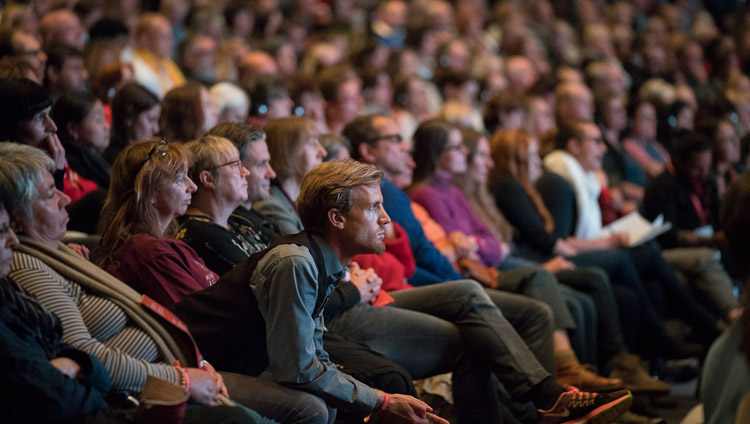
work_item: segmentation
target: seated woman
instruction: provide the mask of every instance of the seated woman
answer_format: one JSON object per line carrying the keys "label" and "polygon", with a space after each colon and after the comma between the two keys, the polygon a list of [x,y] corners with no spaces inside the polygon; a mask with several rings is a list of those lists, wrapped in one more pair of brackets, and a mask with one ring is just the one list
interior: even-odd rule
{"label": "seated woman", "polygon": [[272,120],[265,126],[266,138],[271,158],[270,164],[276,173],[277,178],[272,183],[270,194],[267,198],[254,204],[253,208],[264,215],[278,226],[282,234],[293,234],[304,230],[297,214],[295,204],[303,177],[314,167],[322,162],[327,153],[319,141],[319,135],[313,122],[307,118],[297,117],[288,117]]}
{"label": "seated woman", "polygon": [[[441,120],[430,120],[421,124],[414,135],[415,183],[410,191],[411,199],[426,209],[429,214],[448,234],[458,231],[477,240],[479,260],[486,266],[497,267],[509,256],[510,249],[507,243],[501,244],[471,208],[465,196],[451,181],[454,174],[466,172],[467,166],[466,156],[468,152],[462,141],[461,131],[456,127]],[[577,379],[576,384],[590,387],[622,384],[619,379],[611,381],[584,370],[573,353],[567,331],[575,329],[575,324],[565,304],[565,299],[554,275],[540,268],[518,266],[502,272],[497,279],[499,289],[522,292],[551,305],[555,320],[554,343],[560,381]]]}
{"label": "seated woman", "polygon": [[164,137],[172,141],[185,142],[202,137],[217,123],[217,111],[211,100],[208,90],[198,83],[191,82],[171,90],[167,93],[161,103],[161,112],[159,118],[159,126]]}
{"label": "seated woman", "polygon": [[82,177],[94,181],[101,189],[106,190],[109,186],[110,165],[101,154],[108,147],[110,126],[105,119],[102,102],[87,92],[68,92],[57,99],[49,114],[59,128],[58,135],[66,152],[66,155],[70,168]]}
{"label": "seated woman", "polygon": [[112,122],[109,145],[103,154],[111,165],[124,147],[134,142],[155,136],[159,131],[159,118],[161,110],[159,99],[142,85],[133,82],[124,86],[117,91],[112,101]]}
{"label": "seated woman", "polygon": [[4,365],[0,373],[0,384],[13,390],[6,390],[0,401],[4,418],[10,422],[43,422],[50,423],[67,422],[93,415],[107,408],[106,397],[110,389],[111,383],[108,373],[97,359],[62,342],[62,329],[58,318],[43,308],[34,298],[7,276],[11,262],[12,251],[18,244],[18,239],[10,225],[9,215],[6,211],[4,196],[0,195],[0,357]]}
{"label": "seated woman", "polygon": [[[626,388],[633,392],[668,393],[670,388],[666,383],[652,379],[640,364],[640,358],[628,353],[623,336],[618,311],[617,298],[625,302],[634,295],[628,292],[620,296],[615,296],[615,291],[606,275],[600,268],[570,265],[569,261],[560,256],[556,256],[543,264],[516,256],[511,256],[509,260],[515,260],[528,266],[541,266],[555,273],[560,282],[588,294],[594,300],[597,317],[596,326],[592,331],[597,336],[595,346],[600,356],[600,369],[613,371],[612,375],[622,378]],[[482,134],[470,129],[462,129],[463,141],[469,152],[468,158],[469,168],[467,172],[453,177],[457,185],[466,196],[472,209],[498,238],[510,240],[516,231],[498,209],[487,187],[490,172],[495,167],[488,140]],[[511,241],[512,254],[515,255],[515,246]],[[563,267],[553,265],[562,261]],[[583,335],[584,340],[591,335]]]}
{"label": "seated woman", "polygon": [[189,153],[180,143],[168,143],[163,139],[140,141],[125,148],[113,165],[111,187],[102,212],[102,241],[97,254],[97,264],[138,291],[144,293],[163,305],[170,307],[184,295],[212,285],[219,278],[187,244],[174,238],[177,226],[175,218],[185,213],[197,187],[188,176]]}
{"label": "seated woman", "polygon": [[0,79],[0,140],[11,141],[42,149],[53,159],[55,164],[54,173],[56,186],[69,196],[72,204],[98,188],[95,182],[81,177],[78,173],[71,169],[67,162],[65,150],[56,134],[58,129],[50,114],[53,98],[45,88],[25,78]]}
{"label": "seated woman", "polygon": [[[533,183],[541,177],[541,160],[538,154],[538,141],[519,130],[498,131],[490,140],[492,159],[496,165],[491,172],[490,190],[498,207],[518,232],[514,240],[521,256],[535,260],[545,260],[554,255],[562,255],[578,266],[599,266],[606,272],[618,293],[623,333],[628,346],[635,351],[674,357],[682,357],[701,354],[700,346],[682,343],[666,335],[662,320],[651,303],[638,269],[626,252],[615,248],[621,246],[618,236],[593,240],[582,240],[570,237],[564,238],[557,235],[556,222]],[[622,287],[632,295],[625,298]],[[623,303],[628,297],[632,301]]]}
{"label": "seated woman", "polygon": [[[656,139],[657,133],[657,113],[655,105],[649,101],[638,101],[632,105],[631,119],[632,123],[629,135],[624,138],[623,143],[624,150],[636,161],[647,178],[654,178],[667,169],[671,167],[671,158],[664,146]],[[646,178],[640,178],[645,184]]]}
{"label": "seated woman", "polygon": [[248,199],[248,183],[246,178],[250,172],[242,163],[237,148],[227,139],[210,135],[190,142],[184,146],[191,152],[193,160],[189,170],[189,176],[198,186],[187,212],[178,218],[180,226],[177,233],[177,239],[184,241],[201,257],[209,268],[221,276],[231,269],[237,263],[247,259],[251,253],[264,249],[266,246],[258,243],[247,227],[232,224],[228,219],[234,210]]}
{"label": "seated woman", "polygon": [[[189,407],[185,422],[203,422],[233,416],[237,422],[267,422],[258,420],[248,421],[248,411],[243,408],[220,407],[207,409],[202,406],[219,405],[218,395],[225,392],[222,376],[206,363],[198,369],[200,355],[192,344],[183,344],[185,335],[168,321],[159,319],[146,310],[150,304],[156,310],[164,308],[156,303],[152,303],[120,281],[101,270],[84,258],[89,252],[77,245],[76,250],[59,243],[66,231],[68,197],[56,188],[50,171],[54,169],[54,162],[37,149],[12,143],[0,143],[0,197],[8,199],[10,217],[20,230],[21,244],[14,253],[9,275],[24,289],[33,295],[45,308],[59,317],[62,327],[62,341],[96,357],[103,363],[112,381],[112,390],[129,392],[136,395],[142,391],[147,377],[152,376],[177,384],[182,384],[189,392],[193,406]],[[305,406],[305,396],[248,377],[226,374],[237,390],[252,392],[252,396],[243,396],[242,401],[270,416],[283,416],[298,401]],[[304,407],[292,415],[305,415]],[[187,367],[170,365],[179,361]],[[276,402],[277,411],[267,401]]]}

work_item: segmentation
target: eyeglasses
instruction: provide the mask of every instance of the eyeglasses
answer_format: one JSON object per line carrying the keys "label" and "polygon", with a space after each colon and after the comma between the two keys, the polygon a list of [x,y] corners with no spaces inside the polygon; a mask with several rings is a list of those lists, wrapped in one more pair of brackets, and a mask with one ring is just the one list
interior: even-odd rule
{"label": "eyeglasses", "polygon": [[217,169],[222,167],[229,166],[235,166],[241,175],[244,167],[240,158],[232,161],[216,166]]}
{"label": "eyeglasses", "polygon": [[[162,137],[161,139],[157,140],[152,148],[141,163],[139,167],[138,172],[140,172],[144,166],[151,158],[157,151],[158,148],[163,145],[169,145],[165,138]],[[157,153],[161,156],[166,156],[167,151]]]}
{"label": "eyeglasses", "polygon": [[449,145],[444,147],[443,152],[460,151],[464,149],[464,145],[463,144],[460,144],[456,145]]}
{"label": "eyeglasses", "polygon": [[391,134],[387,135],[382,135],[374,137],[367,141],[367,144],[374,144],[379,141],[387,141],[391,142],[398,143],[402,142],[403,140],[402,136],[399,134]]}

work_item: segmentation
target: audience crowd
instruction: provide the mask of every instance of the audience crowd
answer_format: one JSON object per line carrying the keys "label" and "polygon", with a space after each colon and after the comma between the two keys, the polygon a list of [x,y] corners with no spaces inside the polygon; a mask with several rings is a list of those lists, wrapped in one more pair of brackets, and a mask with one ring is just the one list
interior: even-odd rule
{"label": "audience crowd", "polygon": [[[0,353],[4,361],[0,382],[13,389],[0,403],[12,422],[357,423],[551,423],[656,423],[675,372],[701,377],[699,407],[685,423],[750,423],[750,304],[746,294],[750,232],[750,25],[750,9],[742,2],[686,0],[523,0],[136,0],[113,2],[89,0],[9,0],[0,11]],[[643,219],[669,223],[644,237]]]}

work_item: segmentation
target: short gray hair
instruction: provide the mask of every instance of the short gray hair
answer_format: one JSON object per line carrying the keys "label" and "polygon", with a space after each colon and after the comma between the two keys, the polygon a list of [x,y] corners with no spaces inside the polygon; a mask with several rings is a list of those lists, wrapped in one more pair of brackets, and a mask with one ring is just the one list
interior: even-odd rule
{"label": "short gray hair", "polygon": [[250,101],[247,95],[240,87],[228,82],[221,82],[212,86],[209,91],[210,96],[213,102],[217,107],[219,115],[231,108],[246,107],[250,107]]}
{"label": "short gray hair", "polygon": [[30,219],[32,215],[32,204],[37,195],[37,183],[42,177],[44,171],[55,172],[55,162],[40,149],[26,145],[9,142],[0,142],[0,197],[6,201],[5,207],[10,217],[21,217]]}

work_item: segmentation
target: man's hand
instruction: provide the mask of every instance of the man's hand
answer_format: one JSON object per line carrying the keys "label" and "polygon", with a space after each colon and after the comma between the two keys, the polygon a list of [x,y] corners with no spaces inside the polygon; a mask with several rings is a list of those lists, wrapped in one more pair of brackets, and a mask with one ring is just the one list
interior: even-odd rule
{"label": "man's hand", "polygon": [[432,408],[424,402],[408,395],[396,394],[390,394],[390,401],[386,410],[380,413],[384,422],[399,424],[426,424],[430,423],[445,424],[449,424],[448,421],[431,413]]}
{"label": "man's hand", "polygon": [[629,235],[626,233],[615,233],[610,236],[607,239],[610,247],[613,248],[628,247],[629,241]]}
{"label": "man's hand", "polygon": [[561,256],[557,256],[552,259],[542,264],[542,268],[554,274],[564,270],[574,270],[576,265]]}
{"label": "man's hand", "polygon": [[75,379],[80,371],[80,365],[72,359],[65,357],[61,357],[50,360],[51,365],[58,369],[64,374],[69,377]]}
{"label": "man's hand", "polygon": [[372,303],[377,298],[382,286],[382,280],[371,267],[366,270],[362,270],[356,262],[352,262],[350,265],[350,280],[357,288],[360,294],[361,299],[360,300],[361,303]]}
{"label": "man's hand", "polygon": [[558,239],[555,244],[552,252],[556,255],[565,256],[574,256],[578,254],[577,250],[568,242],[562,239]]}

